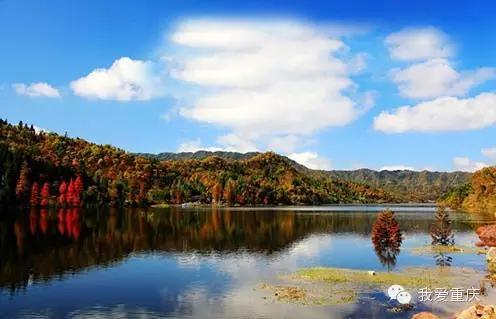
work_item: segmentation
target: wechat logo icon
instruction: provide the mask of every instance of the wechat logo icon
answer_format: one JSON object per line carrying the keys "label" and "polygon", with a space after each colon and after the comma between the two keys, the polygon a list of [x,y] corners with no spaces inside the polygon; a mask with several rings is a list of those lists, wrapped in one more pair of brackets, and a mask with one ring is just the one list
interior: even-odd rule
{"label": "wechat logo icon", "polygon": [[402,286],[398,285],[393,285],[388,288],[388,289],[387,293],[391,300],[397,300],[400,304],[405,305],[410,303],[412,298],[411,294],[405,290]]}

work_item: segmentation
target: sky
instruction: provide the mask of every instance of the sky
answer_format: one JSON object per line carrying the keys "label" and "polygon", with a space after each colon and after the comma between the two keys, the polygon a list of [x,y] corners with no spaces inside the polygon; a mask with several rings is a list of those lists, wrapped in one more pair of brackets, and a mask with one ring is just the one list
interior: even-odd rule
{"label": "sky", "polygon": [[0,0],[0,117],[15,123],[21,120],[43,130],[82,138],[101,144],[111,144],[129,151],[154,153],[204,150],[249,151],[274,151],[315,169],[399,169],[449,171],[473,171],[496,163],[496,20],[493,16],[496,6],[493,1],[451,1],[449,6],[443,1],[241,1],[203,1],[181,0],[155,1],[44,1]]}

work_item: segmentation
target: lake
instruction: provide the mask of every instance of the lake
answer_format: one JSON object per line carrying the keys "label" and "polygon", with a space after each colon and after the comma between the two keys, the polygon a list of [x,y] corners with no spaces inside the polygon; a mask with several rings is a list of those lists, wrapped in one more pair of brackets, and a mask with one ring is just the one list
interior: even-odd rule
{"label": "lake", "polygon": [[[303,267],[321,266],[396,272],[409,267],[434,266],[439,263],[439,256],[418,253],[415,249],[430,244],[429,230],[434,216],[433,206],[392,206],[403,232],[404,238],[399,253],[392,256],[382,256],[374,247],[369,236],[380,206],[343,206],[216,209],[209,208],[117,209],[50,211],[26,211],[4,212],[0,220],[0,318],[286,318],[408,318],[415,312],[393,313],[385,304],[381,292],[361,298],[351,304],[310,306],[273,301],[259,288],[262,283],[278,282],[278,276],[291,273]],[[456,245],[473,247],[477,239],[473,229],[491,220],[486,216],[451,213]],[[474,253],[455,253],[442,257],[452,267],[472,268],[482,278],[486,272],[485,257]],[[426,307],[418,303],[415,310],[419,311]],[[488,297],[493,304],[495,300],[491,291]],[[456,305],[444,305],[448,309],[457,309]]]}

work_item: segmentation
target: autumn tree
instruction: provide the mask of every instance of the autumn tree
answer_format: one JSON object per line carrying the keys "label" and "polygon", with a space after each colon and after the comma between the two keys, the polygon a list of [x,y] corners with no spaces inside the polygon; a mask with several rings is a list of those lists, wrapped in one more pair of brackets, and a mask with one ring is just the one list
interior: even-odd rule
{"label": "autumn tree", "polygon": [[73,179],[71,178],[69,182],[69,184],[67,188],[67,204],[72,207],[74,205],[75,193],[75,189]]}
{"label": "autumn tree", "polygon": [[432,240],[432,245],[438,245],[447,246],[454,245],[454,236],[452,228],[452,224],[449,215],[449,211],[444,208],[438,208],[435,215],[435,221],[431,226],[430,233]]}
{"label": "autumn tree", "polygon": [[57,200],[60,207],[65,207],[67,204],[67,184],[65,181],[61,181],[63,182],[59,185],[59,195]]}
{"label": "autumn tree", "polygon": [[77,176],[76,180],[74,182],[73,190],[73,194],[72,203],[73,207],[80,207],[82,202],[81,198],[84,186],[82,180],[80,176]]}
{"label": "autumn tree", "polygon": [[30,204],[32,207],[36,207],[40,204],[39,189],[39,184],[36,182],[35,181],[32,185],[31,189]]}
{"label": "autumn tree", "polygon": [[40,202],[41,207],[46,207],[49,205],[50,193],[50,187],[48,182],[45,182],[43,185],[41,192],[41,204]]}
{"label": "autumn tree", "polygon": [[402,235],[399,223],[398,222],[395,217],[394,212],[387,210],[379,213],[375,222],[372,228],[372,234],[371,236],[373,245],[381,263],[389,268],[387,269],[389,270],[396,265],[396,258],[400,251],[400,247],[402,242]]}
{"label": "autumn tree", "polygon": [[25,160],[21,167],[21,169],[19,177],[17,182],[15,191],[16,195],[16,197],[20,203],[25,203],[26,197],[29,191],[29,174],[30,170],[29,169],[28,164]]}
{"label": "autumn tree", "polygon": [[222,194],[222,186],[219,181],[213,186],[212,191],[212,203],[215,204],[220,203]]}
{"label": "autumn tree", "polygon": [[[432,240],[432,245],[445,247],[446,246],[453,246],[455,242],[454,238],[454,234],[452,228],[452,224],[449,216],[449,212],[445,207],[441,207],[437,209],[435,216],[435,220],[431,226],[430,233]],[[437,265],[442,267],[451,266],[452,261],[452,257],[446,254],[443,250],[439,250],[434,257]]]}
{"label": "autumn tree", "polygon": [[229,179],[226,183],[226,184],[223,191],[223,197],[225,201],[228,205],[231,205],[233,202],[235,195],[235,186],[236,188],[235,182],[231,179]]}

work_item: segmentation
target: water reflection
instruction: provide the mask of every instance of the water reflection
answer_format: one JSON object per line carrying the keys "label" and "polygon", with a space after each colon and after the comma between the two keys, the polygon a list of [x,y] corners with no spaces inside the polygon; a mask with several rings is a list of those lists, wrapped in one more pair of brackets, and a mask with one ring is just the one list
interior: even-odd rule
{"label": "water reflection", "polygon": [[[370,241],[372,227],[376,218],[376,213],[350,212],[335,212],[331,213],[283,211],[255,211],[158,209],[142,210],[70,210],[37,210],[4,214],[0,224],[0,290],[10,293],[13,299],[4,303],[0,294],[0,318],[3,309],[19,316],[19,311],[32,311],[37,314],[53,306],[61,313],[49,317],[84,317],[91,314],[142,313],[176,317],[191,316],[201,318],[206,309],[217,317],[257,317],[261,313],[268,317],[310,317],[329,317],[329,309],[318,308],[311,311],[305,308],[288,311],[287,305],[257,305],[258,313],[252,305],[258,297],[253,289],[259,282],[304,266],[330,266],[381,270],[375,254],[385,257],[379,260],[386,266],[433,265],[432,256],[413,256],[408,253],[409,248],[430,243],[429,227],[432,222],[432,214],[418,213],[396,214],[405,238],[400,255],[394,251],[379,252]],[[463,216],[453,221],[459,242],[476,240],[472,229],[478,224]],[[470,264],[475,261],[474,257],[457,257],[457,262]],[[345,314],[356,310],[339,309]],[[77,297],[64,296],[76,293]]]}

